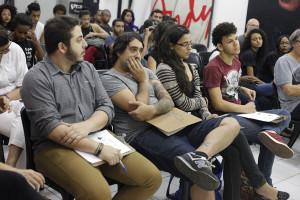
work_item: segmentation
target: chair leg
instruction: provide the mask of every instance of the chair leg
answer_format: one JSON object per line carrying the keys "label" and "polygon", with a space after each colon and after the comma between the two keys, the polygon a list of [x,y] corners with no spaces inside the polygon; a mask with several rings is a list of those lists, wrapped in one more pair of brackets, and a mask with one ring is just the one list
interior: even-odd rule
{"label": "chair leg", "polygon": [[288,145],[291,149],[292,147],[296,141],[300,133],[300,125],[296,124],[294,124],[294,129],[290,137],[290,139],[288,143]]}
{"label": "chair leg", "polygon": [[189,182],[187,181],[183,181],[182,187],[182,191],[180,200],[188,200],[189,195],[189,191],[190,187],[189,186]]}

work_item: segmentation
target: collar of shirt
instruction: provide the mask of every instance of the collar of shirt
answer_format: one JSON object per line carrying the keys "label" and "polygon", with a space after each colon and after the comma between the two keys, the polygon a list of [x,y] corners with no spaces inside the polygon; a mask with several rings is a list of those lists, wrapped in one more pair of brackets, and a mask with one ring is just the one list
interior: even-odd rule
{"label": "collar of shirt", "polygon": [[[61,70],[51,59],[47,54],[44,59],[45,62],[50,64],[47,65],[50,72],[52,76],[53,76],[59,73],[68,74],[70,73],[67,73]],[[81,63],[77,64],[76,64],[72,66],[72,69],[70,74],[72,74],[80,70],[81,70]]]}

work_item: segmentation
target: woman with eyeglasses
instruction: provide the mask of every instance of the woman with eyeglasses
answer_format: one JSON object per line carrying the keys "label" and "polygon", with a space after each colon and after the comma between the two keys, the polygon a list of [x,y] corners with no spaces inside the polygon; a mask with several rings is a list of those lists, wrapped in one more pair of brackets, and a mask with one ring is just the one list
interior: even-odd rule
{"label": "woman with eyeglasses", "polygon": [[274,70],[275,64],[279,57],[283,56],[285,54],[289,53],[291,48],[289,41],[289,36],[287,35],[283,35],[279,37],[276,44],[276,49],[268,54],[265,59],[262,69],[262,72],[263,76],[261,76],[262,81],[266,82],[267,83],[271,83],[274,79]]}
{"label": "woman with eyeglasses", "polygon": [[[182,61],[188,58],[192,44],[189,29],[181,25],[172,25],[165,33],[159,43],[158,48],[158,56],[161,62],[157,68],[157,75],[159,79],[172,98],[176,107],[201,118],[200,127],[213,122],[215,128],[205,137],[212,137],[211,133],[221,127],[223,132],[227,129],[223,123],[226,119],[231,121],[231,118],[227,118],[212,114],[208,111],[206,98],[202,96],[200,85],[200,79],[197,70],[192,66]],[[223,199],[240,199],[240,184],[241,166],[258,194],[267,199],[275,199],[276,196],[285,196],[277,199],[286,199],[289,195],[284,192],[279,192],[269,185],[257,166],[246,138],[243,133],[239,133],[230,145],[226,149],[222,148],[219,153],[223,156],[224,161],[224,186]],[[191,199],[215,199],[213,192],[203,190],[193,183],[190,188]],[[199,127],[197,134],[201,134],[202,131]],[[198,141],[189,141],[193,145]],[[190,140],[189,133],[185,133]],[[212,144],[201,144],[210,146]],[[179,172],[182,169],[178,168]],[[210,126],[208,124],[206,128]],[[226,139],[221,137],[220,139]]]}
{"label": "woman with eyeglasses", "polygon": [[0,96],[6,96],[10,101],[10,106],[12,111],[7,111],[1,114],[0,115],[0,133],[8,137],[9,137],[9,151],[6,163],[7,164],[15,168],[20,157],[22,152],[23,152],[22,160],[20,160],[20,164],[17,166],[24,168],[26,163],[25,158],[25,152],[22,151],[25,147],[25,142],[23,128],[20,115],[20,111],[23,106],[23,102],[20,102],[21,98],[19,91],[22,84],[23,78],[28,69],[27,68],[25,55],[22,49],[15,43],[10,41],[6,30],[1,29],[0,32]]}

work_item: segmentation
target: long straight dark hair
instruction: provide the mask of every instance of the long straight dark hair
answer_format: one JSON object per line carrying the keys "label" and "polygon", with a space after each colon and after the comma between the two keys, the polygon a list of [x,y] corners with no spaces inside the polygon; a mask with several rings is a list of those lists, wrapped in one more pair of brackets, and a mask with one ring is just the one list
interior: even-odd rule
{"label": "long straight dark hair", "polygon": [[185,72],[185,67],[183,63],[179,57],[174,50],[170,48],[170,44],[176,45],[182,36],[186,34],[190,34],[189,29],[184,26],[180,25],[173,25],[167,30],[161,39],[159,43],[158,54],[159,59],[164,63],[170,66],[173,70],[175,72],[177,81],[182,92],[186,94],[190,94],[192,90],[188,77]]}

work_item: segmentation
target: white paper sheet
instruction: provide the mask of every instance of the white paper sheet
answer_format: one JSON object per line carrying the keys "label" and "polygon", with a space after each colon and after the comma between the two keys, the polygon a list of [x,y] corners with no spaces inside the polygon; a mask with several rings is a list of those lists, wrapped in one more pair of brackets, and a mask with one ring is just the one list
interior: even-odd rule
{"label": "white paper sheet", "polygon": [[243,117],[257,120],[261,121],[270,122],[281,118],[282,117],[276,114],[261,112],[253,112],[255,113],[245,114],[241,114],[237,115]]}

